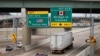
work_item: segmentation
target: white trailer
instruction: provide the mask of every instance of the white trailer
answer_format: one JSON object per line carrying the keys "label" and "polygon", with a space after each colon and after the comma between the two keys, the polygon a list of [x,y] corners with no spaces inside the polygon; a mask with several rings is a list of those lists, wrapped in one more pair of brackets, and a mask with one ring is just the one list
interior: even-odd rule
{"label": "white trailer", "polygon": [[64,53],[64,50],[69,47],[72,48],[73,46],[73,42],[71,42],[75,39],[72,37],[72,32],[68,31],[70,32],[65,32],[57,33],[51,36],[50,42],[50,46],[52,53]]}

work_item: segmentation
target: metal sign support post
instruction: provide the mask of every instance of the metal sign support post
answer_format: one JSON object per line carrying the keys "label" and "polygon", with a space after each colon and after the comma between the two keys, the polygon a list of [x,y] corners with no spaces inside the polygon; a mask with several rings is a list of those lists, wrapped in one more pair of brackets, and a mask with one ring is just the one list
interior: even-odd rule
{"label": "metal sign support post", "polygon": [[[92,41],[92,40],[94,37],[94,27],[93,22],[94,24],[93,20],[94,21],[92,17],[91,16],[91,20],[90,33],[90,41]],[[90,43],[90,56],[94,56],[94,44],[91,42]]]}
{"label": "metal sign support post", "polygon": [[94,48],[96,40],[95,41],[94,34],[94,20],[92,16],[92,1],[90,1],[90,56],[94,56]]}
{"label": "metal sign support post", "polygon": [[14,46],[16,50],[17,46],[16,48],[17,44],[17,19],[15,18],[13,18],[13,32],[16,36],[15,43],[14,42],[15,45]]}

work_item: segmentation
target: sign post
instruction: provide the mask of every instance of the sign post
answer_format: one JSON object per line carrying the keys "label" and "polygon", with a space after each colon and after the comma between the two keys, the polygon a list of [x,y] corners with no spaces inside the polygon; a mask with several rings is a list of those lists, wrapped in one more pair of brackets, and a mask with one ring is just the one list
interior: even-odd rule
{"label": "sign post", "polygon": [[27,21],[29,21],[27,23],[28,27],[36,27],[34,28],[43,27],[48,27],[49,26],[48,19],[48,11],[27,11],[27,19],[28,17]]}
{"label": "sign post", "polygon": [[91,23],[90,28],[90,56],[94,56],[94,48],[96,41],[95,37],[94,36],[94,18],[92,16],[92,1],[90,1],[90,20],[91,18],[90,25]]}
{"label": "sign post", "polygon": [[87,43],[87,40],[90,40],[89,44],[90,42],[90,55],[88,56],[94,56],[95,46],[96,40],[94,36],[94,18],[92,16],[92,1],[90,1],[90,38],[89,36],[90,39],[86,39],[86,41]]}
{"label": "sign post", "polygon": [[16,50],[17,46],[17,18],[13,18],[13,32],[11,37],[12,39],[13,44],[14,42],[14,47]]}
{"label": "sign post", "polygon": [[50,9],[51,13],[51,21],[50,25],[51,27],[64,28],[71,28],[72,26],[72,8],[68,7],[53,7]]}

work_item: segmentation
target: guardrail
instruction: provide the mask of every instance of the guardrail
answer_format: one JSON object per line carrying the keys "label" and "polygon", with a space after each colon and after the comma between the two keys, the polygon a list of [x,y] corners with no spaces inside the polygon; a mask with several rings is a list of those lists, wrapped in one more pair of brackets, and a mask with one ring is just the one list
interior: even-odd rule
{"label": "guardrail", "polygon": [[[82,51],[78,54],[75,56],[89,56],[90,55],[89,51],[90,53],[90,46],[87,47],[87,48]],[[97,38],[96,37],[97,41],[95,47],[95,51],[100,48],[100,40],[99,42],[100,38],[99,39],[100,36],[96,36]],[[100,27],[100,26],[96,26],[95,28],[96,28]]]}
{"label": "guardrail", "polygon": [[88,45],[88,47],[78,54],[75,56],[89,56],[89,52],[90,48]]}
{"label": "guardrail", "polygon": [[[87,48],[82,51],[78,54],[75,56],[89,56],[90,55],[89,51],[90,53],[90,46],[87,47]],[[97,42],[96,46],[95,44],[95,51],[100,48],[99,44],[100,46],[100,41]],[[100,39],[98,39],[99,41]]]}

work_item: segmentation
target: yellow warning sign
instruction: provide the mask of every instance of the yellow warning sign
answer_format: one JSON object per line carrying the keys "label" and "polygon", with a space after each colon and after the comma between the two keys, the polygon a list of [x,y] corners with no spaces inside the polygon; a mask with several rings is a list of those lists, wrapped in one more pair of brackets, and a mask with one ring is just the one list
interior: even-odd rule
{"label": "yellow warning sign", "polygon": [[13,33],[11,36],[12,42],[15,43],[16,41],[16,34]]}
{"label": "yellow warning sign", "polygon": [[51,22],[51,27],[56,27],[67,28],[71,28],[72,27],[72,23],[70,22],[60,22],[62,23],[58,22]]}
{"label": "yellow warning sign", "polygon": [[46,11],[28,11],[28,14],[48,14],[50,12]]}

